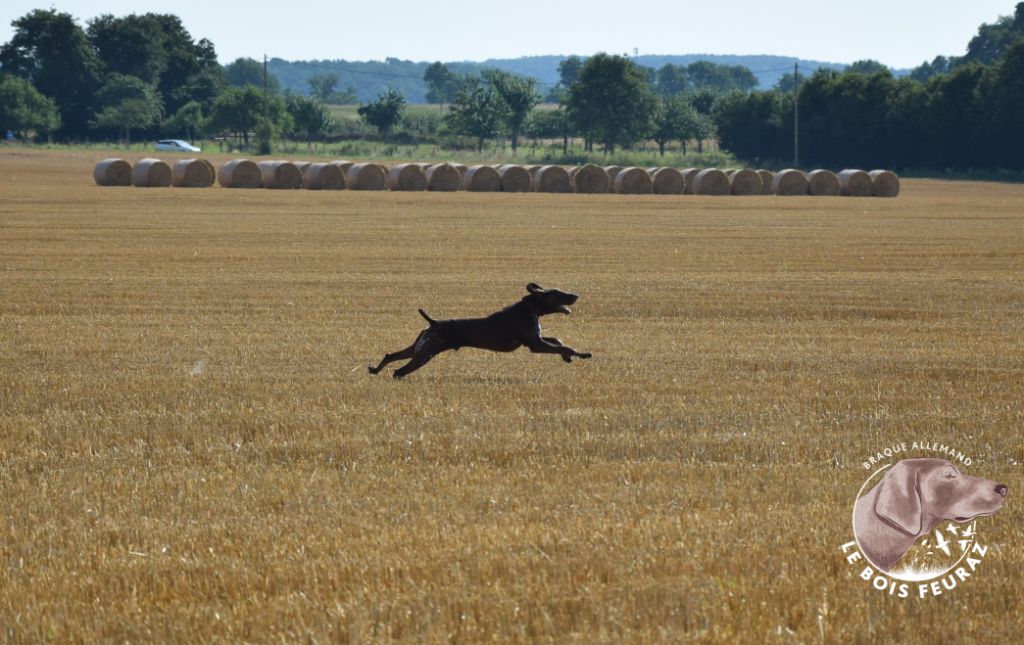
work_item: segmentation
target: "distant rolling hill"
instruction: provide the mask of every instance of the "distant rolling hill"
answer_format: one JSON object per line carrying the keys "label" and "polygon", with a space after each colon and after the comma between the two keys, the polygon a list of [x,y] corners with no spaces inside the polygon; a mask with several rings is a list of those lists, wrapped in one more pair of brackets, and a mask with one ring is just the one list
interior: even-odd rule
{"label": "distant rolling hill", "polygon": [[[392,89],[401,92],[409,103],[424,103],[427,89],[422,77],[430,62],[416,62],[391,58],[381,61],[316,60],[312,61],[288,61],[274,58],[269,63],[268,70],[279,79],[283,88],[302,93],[309,93],[308,79],[317,74],[336,73],[340,79],[337,89],[354,88],[360,101],[369,101],[385,90]],[[794,63],[798,64],[802,73],[808,74],[819,68],[845,69],[846,64],[800,59],[792,57],[765,55],[732,55],[689,54],[685,55],[643,55],[634,58],[639,65],[657,68],[669,63],[683,65],[702,60],[725,65],[742,65],[748,67],[759,80],[758,89],[768,89],[774,86],[783,75],[792,71]],[[558,66],[568,55],[547,55],[505,59],[491,59],[480,62],[463,61],[445,63],[454,71],[462,73],[476,73],[487,68],[496,68],[537,79],[542,85],[542,92],[559,81]],[[910,70],[892,70],[897,75],[905,75]]]}

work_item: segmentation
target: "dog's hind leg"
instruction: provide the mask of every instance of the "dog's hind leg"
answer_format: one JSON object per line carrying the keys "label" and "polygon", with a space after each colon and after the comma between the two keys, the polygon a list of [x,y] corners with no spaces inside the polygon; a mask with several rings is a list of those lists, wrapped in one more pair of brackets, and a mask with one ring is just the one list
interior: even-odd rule
{"label": "dog's hind leg", "polygon": [[413,347],[414,352],[410,361],[406,364],[396,370],[392,376],[397,379],[401,378],[423,366],[438,354],[448,349],[440,336],[431,329],[428,329],[423,332],[416,342]]}
{"label": "dog's hind leg", "polygon": [[396,352],[387,354],[384,357],[376,367],[368,367],[368,371],[372,374],[376,374],[380,372],[383,367],[388,364],[395,361],[406,360],[412,358],[420,339],[425,332],[421,332],[420,337],[418,337],[416,342],[405,348]]}

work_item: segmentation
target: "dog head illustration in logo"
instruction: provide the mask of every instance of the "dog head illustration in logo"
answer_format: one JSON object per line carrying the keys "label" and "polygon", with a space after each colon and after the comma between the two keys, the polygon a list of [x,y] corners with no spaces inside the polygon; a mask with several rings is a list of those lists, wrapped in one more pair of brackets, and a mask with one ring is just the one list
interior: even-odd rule
{"label": "dog head illustration in logo", "polygon": [[898,461],[875,486],[857,500],[854,513],[854,534],[864,554],[880,571],[890,572],[900,559],[922,536],[929,535],[937,523],[944,521],[962,523],[995,514],[1003,505],[1008,486],[991,480],[962,474],[950,461],[934,458],[915,458]]}

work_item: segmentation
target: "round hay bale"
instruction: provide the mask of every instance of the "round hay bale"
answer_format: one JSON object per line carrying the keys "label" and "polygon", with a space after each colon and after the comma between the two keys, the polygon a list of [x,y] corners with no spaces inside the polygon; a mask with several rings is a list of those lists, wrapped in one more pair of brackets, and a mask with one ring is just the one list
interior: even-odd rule
{"label": "round hay bale", "polygon": [[151,158],[146,158],[137,162],[132,172],[132,185],[138,187],[167,187],[171,186],[172,180],[172,171],[169,165],[159,159]]}
{"label": "round hay bale", "polygon": [[463,175],[463,189],[472,192],[497,192],[501,190],[502,184],[501,176],[495,168],[485,165],[475,165],[466,169]]}
{"label": "round hay bale", "polygon": [[686,186],[686,181],[684,176],[678,169],[667,167],[654,169],[650,174],[653,182],[653,193],[660,195],[679,195],[684,194]]}
{"label": "round hay bale", "polygon": [[385,189],[387,184],[386,178],[387,174],[386,170],[382,165],[373,163],[360,163],[349,166],[346,176],[346,186],[352,190],[379,191]]}
{"label": "round hay bale", "polygon": [[422,168],[417,164],[413,163],[397,164],[388,171],[386,178],[388,188],[393,191],[422,191],[427,189],[427,179],[426,174]]}
{"label": "round hay bale", "polygon": [[724,169],[723,172],[727,175],[725,176],[730,177],[737,172],[738,172],[738,169],[734,169],[730,168],[731,169]]}
{"label": "round hay bale", "polygon": [[102,186],[132,186],[132,168],[130,164],[122,159],[118,158],[109,158],[101,161],[94,167],[94,179],[97,185]]}
{"label": "round hay bale", "polygon": [[563,167],[552,165],[545,165],[537,170],[534,180],[534,185],[536,192],[555,193],[566,193],[571,192],[571,179],[567,171]]}
{"label": "round hay bale", "polygon": [[774,176],[772,172],[764,169],[756,171],[761,179],[762,183],[761,195],[772,195],[772,184]]}
{"label": "round hay bale", "polygon": [[312,162],[306,161],[294,161],[290,163],[292,163],[299,169],[300,173],[305,173],[306,169],[310,166]]}
{"label": "round hay bale", "polygon": [[808,191],[811,196],[838,196],[840,192],[840,183],[835,174],[827,170],[818,169],[808,173]]}
{"label": "round hay bale", "polygon": [[432,191],[447,192],[453,192],[460,189],[462,181],[462,175],[455,166],[447,163],[432,165],[427,169],[426,174],[428,190]]}
{"label": "round hay bale", "polygon": [[524,168],[531,174],[531,179],[535,179],[537,171],[543,166],[539,165],[529,165]]}
{"label": "round hay bale", "polygon": [[468,168],[466,165],[462,164],[451,164],[459,171],[461,177],[462,175],[463,177]]}
{"label": "round hay bale", "polygon": [[840,186],[840,195],[844,196],[865,197],[873,196],[873,187],[871,176],[866,172],[862,170],[852,169],[847,169],[840,172],[837,176]]}
{"label": "round hay bale", "polygon": [[293,163],[283,160],[271,160],[258,163],[261,173],[263,187],[269,189],[298,189],[303,187],[303,180],[301,171]]}
{"label": "round hay bale", "polygon": [[802,171],[794,169],[786,169],[777,172],[773,178],[772,185],[773,193],[778,196],[800,196],[807,195],[809,190],[808,180]]}
{"label": "round hay bale", "polygon": [[872,180],[874,196],[881,197],[897,197],[900,192],[900,181],[897,175],[891,171],[883,170],[873,170],[869,174]]}
{"label": "round hay bale", "polygon": [[218,172],[218,181],[222,187],[250,189],[260,188],[262,184],[262,174],[258,165],[247,159],[237,159],[225,163]]}
{"label": "round hay bale", "polygon": [[760,195],[762,191],[762,180],[759,174],[753,170],[745,169],[733,170],[732,175],[727,175],[730,183],[730,190],[732,195],[749,196],[756,195]]}
{"label": "round hay bale", "polygon": [[587,164],[578,168],[575,174],[571,175],[571,184],[574,192],[584,194],[604,194],[608,192],[611,185],[609,176],[605,169],[593,164]]}
{"label": "round hay bale", "polygon": [[530,192],[532,188],[532,178],[528,170],[522,166],[511,164],[506,164],[498,167],[497,170],[501,179],[501,191],[506,192],[520,193],[523,192]]}
{"label": "round hay bale", "polygon": [[215,174],[212,170],[212,165],[203,160],[195,159],[183,159],[176,162],[172,169],[172,185],[176,187],[195,188],[207,188],[213,185],[215,178]]}
{"label": "round hay bale", "polygon": [[332,163],[312,163],[305,170],[303,174],[303,184],[306,189],[313,190],[340,190],[345,189],[346,185],[345,176],[344,172],[340,166]]}
{"label": "round hay bale", "polygon": [[694,193],[696,176],[700,171],[700,169],[694,168],[687,168],[680,171],[684,178],[685,182],[684,194],[691,195],[696,194]]}
{"label": "round hay bale", "polygon": [[653,182],[650,175],[643,169],[635,167],[628,167],[622,169],[616,176],[614,183],[614,192],[618,194],[651,194],[653,191]]}
{"label": "round hay bale", "polygon": [[694,194],[699,195],[729,195],[731,192],[731,186],[729,178],[725,173],[718,169],[714,168],[708,168],[698,171],[694,178]]}

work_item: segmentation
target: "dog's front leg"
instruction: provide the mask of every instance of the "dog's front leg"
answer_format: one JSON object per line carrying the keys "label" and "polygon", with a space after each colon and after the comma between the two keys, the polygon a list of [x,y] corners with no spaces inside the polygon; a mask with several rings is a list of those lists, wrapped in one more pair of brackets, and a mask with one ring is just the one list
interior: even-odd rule
{"label": "dog's front leg", "polygon": [[537,337],[525,343],[532,353],[553,353],[561,355],[564,361],[571,363],[573,357],[586,359],[590,358],[592,354],[579,352],[569,347],[563,345],[557,338],[551,337]]}

